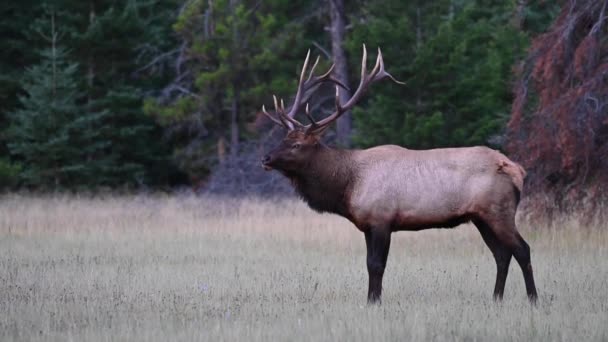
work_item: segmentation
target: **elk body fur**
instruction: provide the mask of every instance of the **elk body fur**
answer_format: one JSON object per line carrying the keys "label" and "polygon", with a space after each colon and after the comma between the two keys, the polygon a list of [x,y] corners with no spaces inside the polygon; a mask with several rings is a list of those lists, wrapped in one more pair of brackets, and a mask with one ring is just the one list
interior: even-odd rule
{"label": "elk body fur", "polygon": [[[450,148],[427,150],[412,150],[393,145],[384,145],[362,150],[348,150],[331,148],[321,143],[321,136],[326,127],[349,108],[340,104],[336,95],[336,112],[320,124],[311,119],[312,125],[303,126],[292,117],[300,104],[295,101],[289,114],[285,112],[284,106],[275,105],[279,120],[289,131],[280,145],[262,159],[265,168],[278,170],[291,180],[297,191],[313,210],[338,214],[348,219],[364,234],[367,248],[367,266],[369,277],[368,302],[378,302],[381,296],[382,282],[393,232],[453,227],[472,220],[495,257],[497,268],[494,298],[502,299],[509,265],[514,256],[522,270],[529,299],[534,302],[537,296],[530,258],[530,248],[516,229],[515,216],[525,175],[523,168],[499,152],[486,147]],[[347,105],[351,106],[366,87],[385,73],[380,53],[375,67],[369,75],[365,73],[365,49],[361,84]],[[301,99],[307,87],[303,71],[296,97]],[[328,81],[326,73],[323,80]]]}
{"label": "elk body fur", "polygon": [[357,226],[368,224],[372,226],[387,225],[393,230],[414,230],[435,227],[451,227],[463,221],[467,221],[475,217],[480,219],[494,211],[514,211],[523,176],[518,166],[496,151],[483,147],[440,149],[422,151],[410,150],[398,146],[386,145],[352,153],[352,165],[358,170],[355,174],[349,198],[349,215]]}

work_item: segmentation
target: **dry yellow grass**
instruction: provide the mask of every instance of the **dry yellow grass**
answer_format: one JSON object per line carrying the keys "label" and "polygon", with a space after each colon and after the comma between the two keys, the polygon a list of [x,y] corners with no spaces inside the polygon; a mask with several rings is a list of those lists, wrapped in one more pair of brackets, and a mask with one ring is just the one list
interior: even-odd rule
{"label": "dry yellow grass", "polygon": [[512,262],[503,303],[494,303],[491,296],[495,274],[494,261],[474,227],[394,234],[385,280],[382,307],[366,306],[367,279],[363,236],[346,221],[331,215],[317,215],[295,200],[277,202],[265,200],[150,196],[97,197],[57,196],[40,197],[11,195],[0,197],[0,340],[143,340],[148,341],[187,340],[326,340],[357,341],[380,340],[420,341],[471,340],[608,340],[608,227],[590,228],[564,223],[559,230],[520,228],[530,245],[540,299],[535,309],[527,303],[522,275],[516,263]]}

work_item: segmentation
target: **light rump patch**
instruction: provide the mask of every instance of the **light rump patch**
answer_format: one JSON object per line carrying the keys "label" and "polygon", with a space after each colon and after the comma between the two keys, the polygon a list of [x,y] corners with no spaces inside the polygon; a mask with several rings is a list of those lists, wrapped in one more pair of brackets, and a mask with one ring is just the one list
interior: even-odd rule
{"label": "light rump patch", "polygon": [[498,173],[502,173],[506,174],[510,176],[514,184],[520,192],[523,191],[523,186],[524,180],[526,173],[522,166],[518,164],[507,159],[508,160],[501,160],[498,165],[498,170],[497,168]]}

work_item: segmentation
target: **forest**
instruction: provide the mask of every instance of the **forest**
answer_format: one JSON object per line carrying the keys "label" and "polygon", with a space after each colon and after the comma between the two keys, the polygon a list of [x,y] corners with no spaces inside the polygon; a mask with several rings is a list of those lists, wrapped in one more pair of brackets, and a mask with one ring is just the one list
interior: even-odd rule
{"label": "forest", "polygon": [[[479,0],[398,1],[394,0],[60,0],[49,1],[23,0],[1,2],[0,47],[0,191],[163,191],[178,189],[227,194],[279,194],[288,192],[289,184],[278,176],[263,171],[259,163],[262,152],[284,135],[261,112],[262,105],[272,109],[272,94],[289,100],[296,88],[298,73],[307,51],[320,56],[320,70],[335,64],[334,77],[356,89],[362,44],[367,44],[371,61],[380,46],[388,71],[406,85],[378,84],[352,113],[345,114],[326,136],[329,144],[356,149],[390,143],[415,149],[483,145],[501,150],[528,170],[525,194],[530,207],[543,214],[577,210],[600,211],[608,189],[608,98],[608,46],[607,1]],[[330,112],[334,103],[333,89],[329,86],[312,99],[311,110],[318,119]]]}

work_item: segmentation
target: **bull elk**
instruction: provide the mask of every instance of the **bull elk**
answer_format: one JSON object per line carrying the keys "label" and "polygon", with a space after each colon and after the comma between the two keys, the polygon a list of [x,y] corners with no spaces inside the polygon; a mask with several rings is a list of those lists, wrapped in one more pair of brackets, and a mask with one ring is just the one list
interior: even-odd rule
{"label": "bull elk", "polygon": [[[262,165],[267,170],[275,169],[290,179],[296,190],[311,208],[319,212],[335,213],[348,219],[364,234],[367,248],[367,267],[369,278],[368,303],[380,302],[382,287],[382,280],[388,256],[392,233],[398,231],[417,231],[432,228],[449,228],[472,221],[493,254],[498,269],[493,296],[497,300],[502,299],[510,261],[513,255],[522,269],[528,298],[534,303],[537,297],[530,257],[530,248],[516,229],[515,216],[525,173],[522,167],[499,152],[486,147],[448,148],[425,150],[413,150],[393,145],[384,145],[362,150],[350,150],[327,147],[321,140],[323,132],[338,118],[353,107],[372,83],[388,78],[399,83],[385,69],[380,49],[373,69],[368,74],[366,70],[367,52],[363,45],[360,84],[346,103],[340,103],[340,87],[347,88],[331,75],[333,67],[323,75],[315,76],[314,71],[319,59],[314,64],[307,76],[310,50],[303,65],[293,104],[287,110],[283,101],[274,97],[275,115],[271,115],[263,106],[263,113],[275,123],[287,129],[287,134],[280,144],[262,159]],[[307,101],[322,83],[332,83],[336,85],[335,108],[332,114],[317,122],[309,112]],[[294,117],[301,110],[311,123],[304,125]]]}

